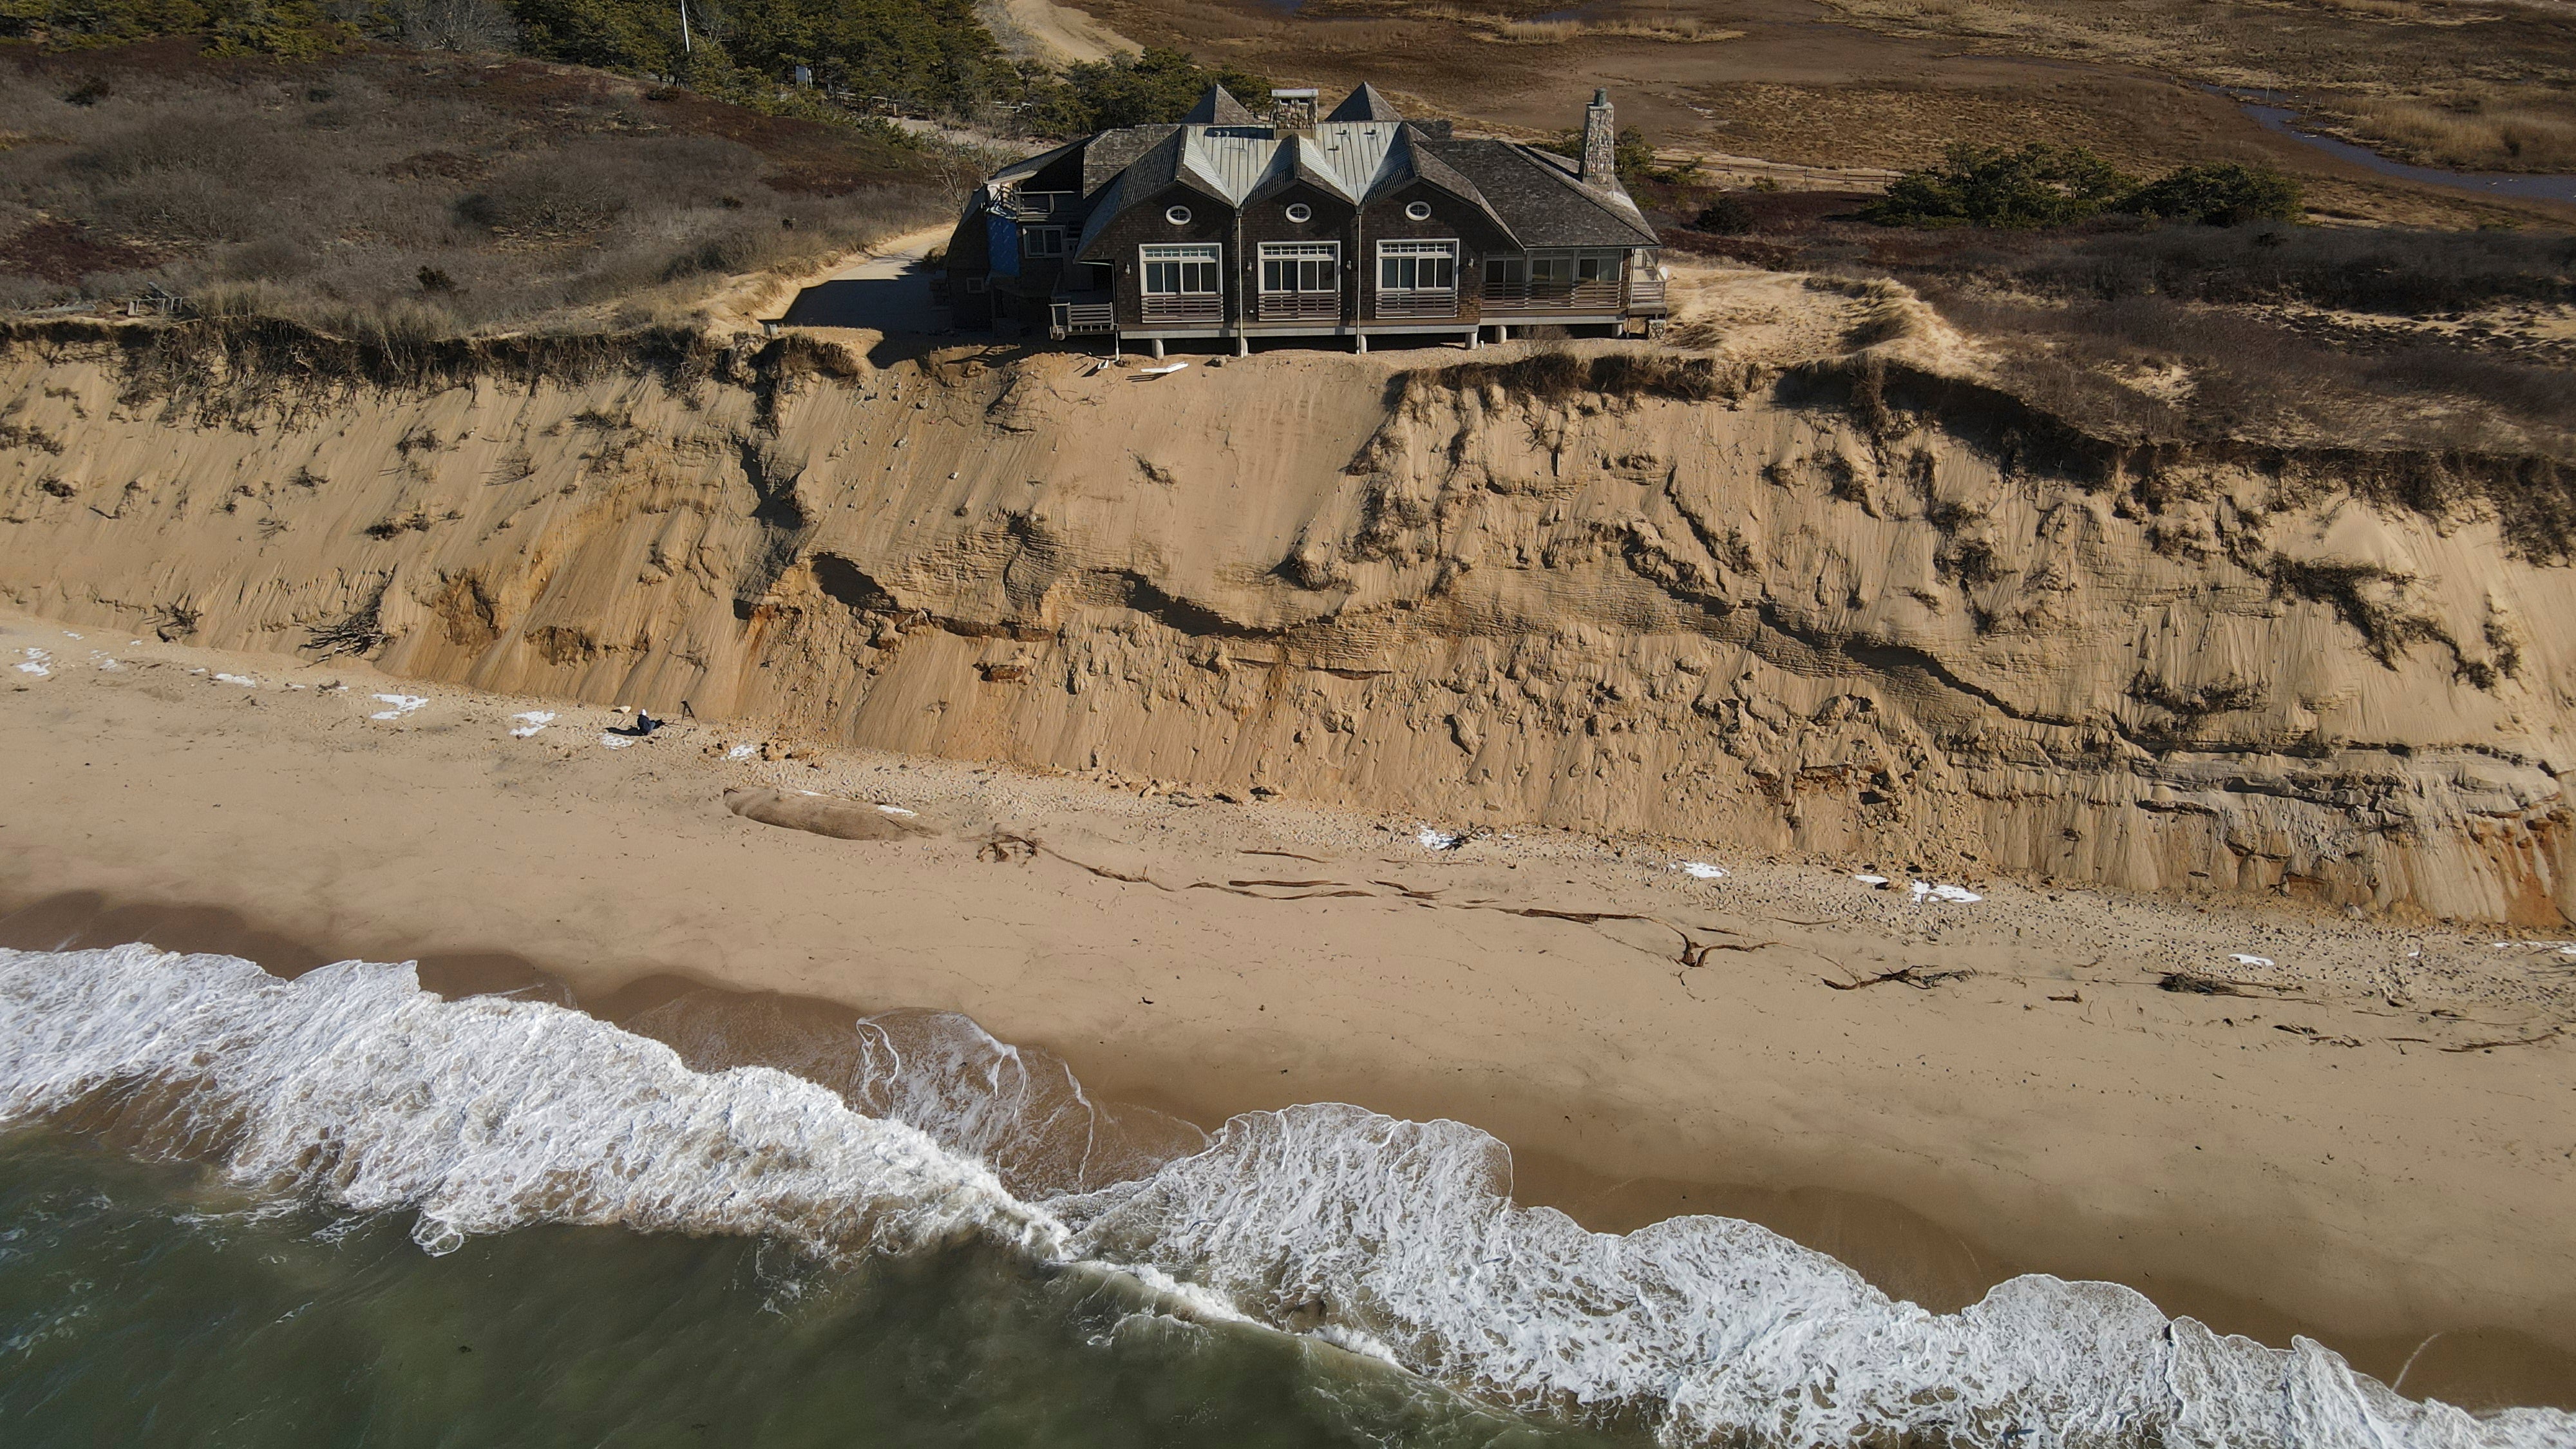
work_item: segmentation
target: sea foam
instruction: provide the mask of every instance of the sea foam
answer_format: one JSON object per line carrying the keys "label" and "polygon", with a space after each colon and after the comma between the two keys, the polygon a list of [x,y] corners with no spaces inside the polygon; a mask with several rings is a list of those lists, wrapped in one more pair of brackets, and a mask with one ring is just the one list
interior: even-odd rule
{"label": "sea foam", "polygon": [[416,1210],[415,1238],[435,1252],[469,1235],[549,1222],[781,1237],[829,1256],[911,1249],[982,1231],[1052,1254],[1061,1229],[1007,1194],[989,1170],[943,1150],[915,1128],[852,1114],[832,1092],[768,1067],[695,1073],[668,1047],[561,1007],[485,997],[448,1002],[420,988],[412,967],[345,962],[285,982],[242,960],[126,947],[50,954],[0,951],[0,1122],[80,1110],[173,1152],[216,1158],[242,1186],[315,1196],[356,1211]]}
{"label": "sea foam", "polygon": [[[1838,1262],[1747,1222],[1678,1217],[1626,1235],[1591,1234],[1560,1213],[1508,1200],[1508,1153],[1493,1137],[1453,1122],[1412,1123],[1332,1103],[1236,1117],[1214,1136],[1120,1159],[1139,1175],[1106,1185],[1091,1154],[1014,1163],[1015,1130],[1060,1138],[1099,1127],[1070,1075],[939,1014],[849,1021],[855,1049],[825,1054],[841,1078],[832,1089],[762,1065],[692,1070],[723,1043],[667,1045],[553,1005],[481,997],[448,1002],[420,988],[411,967],[342,962],[284,982],[241,960],[128,947],[60,953],[0,952],[0,1123],[54,1117],[107,1126],[153,1149],[215,1161],[239,1184],[367,1211],[414,1210],[424,1248],[543,1221],[777,1237],[826,1257],[913,1251],[976,1235],[1047,1263],[1122,1268],[1175,1302],[1176,1317],[1234,1317],[1358,1349],[1491,1401],[1652,1428],[1665,1444],[1841,1445],[1901,1440],[1987,1446],[2372,1446],[2376,1449],[2557,1449],[2576,1442],[2576,1414],[2516,1409],[2484,1417],[2400,1397],[2309,1340],[2280,1351],[2163,1315],[2131,1289],[2038,1276],[2014,1279],[1956,1315],[1893,1301]],[[1010,1163],[1017,1196],[985,1161]]]}

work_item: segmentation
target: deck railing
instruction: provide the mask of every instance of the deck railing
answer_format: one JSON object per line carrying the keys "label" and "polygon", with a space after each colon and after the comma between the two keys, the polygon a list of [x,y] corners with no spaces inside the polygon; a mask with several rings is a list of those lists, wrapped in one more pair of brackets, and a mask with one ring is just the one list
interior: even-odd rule
{"label": "deck railing", "polygon": [[1375,298],[1374,315],[1379,318],[1448,318],[1457,316],[1458,307],[1457,296],[1454,290],[1408,290],[1404,291],[1380,291]]}
{"label": "deck railing", "polygon": [[1110,301],[1055,301],[1052,305],[1051,332],[1058,339],[1072,336],[1106,334],[1116,331],[1115,309]]}
{"label": "deck railing", "polygon": [[1142,298],[1142,319],[1148,323],[1214,324],[1222,321],[1222,298],[1216,294],[1149,294]]}
{"label": "deck railing", "polygon": [[1014,193],[995,200],[994,208],[1020,221],[1038,220],[1069,214],[1079,201],[1079,193],[1063,191],[1031,191]]}
{"label": "deck railing", "polygon": [[1338,321],[1342,313],[1341,299],[1337,293],[1317,291],[1279,292],[1264,291],[1258,295],[1257,313],[1260,319],[1266,321],[1299,320]]}
{"label": "deck railing", "polygon": [[1664,312],[1667,306],[1667,284],[1663,278],[1650,272],[1641,272],[1628,279],[1628,309],[1632,312]]}
{"label": "deck railing", "polygon": [[1622,287],[1616,278],[1574,282],[1487,282],[1482,307],[1488,313],[1615,313],[1622,310]]}

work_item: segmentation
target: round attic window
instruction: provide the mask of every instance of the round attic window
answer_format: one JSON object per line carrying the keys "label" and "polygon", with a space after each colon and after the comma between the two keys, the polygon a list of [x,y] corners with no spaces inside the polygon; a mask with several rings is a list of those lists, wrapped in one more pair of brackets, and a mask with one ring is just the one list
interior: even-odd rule
{"label": "round attic window", "polygon": [[1430,218],[1432,209],[1429,203],[1422,201],[1414,201],[1406,205],[1404,213],[1407,218],[1416,221],[1422,221]]}
{"label": "round attic window", "polygon": [[1187,206],[1175,205],[1168,208],[1164,214],[1166,221],[1175,226],[1188,224],[1192,218],[1192,211]]}
{"label": "round attic window", "polygon": [[1286,207],[1284,213],[1287,220],[1293,223],[1303,223],[1311,220],[1312,212],[1310,205],[1301,202],[1291,204]]}

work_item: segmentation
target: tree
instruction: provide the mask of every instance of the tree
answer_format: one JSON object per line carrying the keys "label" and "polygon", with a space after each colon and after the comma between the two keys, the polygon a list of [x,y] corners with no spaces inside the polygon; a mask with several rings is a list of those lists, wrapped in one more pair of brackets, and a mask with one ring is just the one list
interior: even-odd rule
{"label": "tree", "polygon": [[1735,197],[1722,195],[1713,199],[1694,216],[1690,224],[1691,230],[1720,235],[1741,235],[1754,230],[1755,216],[1744,203]]}
{"label": "tree", "polygon": [[2253,167],[2231,162],[2178,169],[2138,188],[2120,203],[2117,210],[2156,218],[2220,226],[2234,226],[2256,221],[2296,221],[2303,213],[2303,189],[2298,181],[2266,165]]}
{"label": "tree", "polygon": [[1221,84],[1239,100],[1256,109],[1267,101],[1269,79],[1229,67],[1202,68],[1183,50],[1151,46],[1138,55],[1116,55],[1102,61],[1068,66],[1058,86],[1034,85],[1026,120],[1031,128],[1045,134],[1072,136],[1112,128],[1180,121],[1210,84]]}
{"label": "tree", "polygon": [[466,53],[496,53],[514,50],[519,36],[516,22],[497,0],[390,0],[383,10],[386,22],[403,44],[417,50],[439,50]]}
{"label": "tree", "polygon": [[1862,216],[1883,225],[1935,227],[1967,225],[2019,229],[2061,226],[2093,216],[2134,188],[2131,180],[2084,148],[2034,142],[2015,148],[1954,143],[1939,166],[1904,173]]}

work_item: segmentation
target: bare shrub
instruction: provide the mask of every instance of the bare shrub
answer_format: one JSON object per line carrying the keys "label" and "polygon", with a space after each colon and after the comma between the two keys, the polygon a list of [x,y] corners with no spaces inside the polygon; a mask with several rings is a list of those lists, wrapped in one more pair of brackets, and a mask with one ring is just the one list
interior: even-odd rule
{"label": "bare shrub", "polygon": [[630,198],[609,178],[582,167],[578,162],[555,154],[525,159],[496,178],[488,188],[466,195],[455,204],[459,219],[507,237],[535,240],[585,237],[606,227],[629,205]]}
{"label": "bare shrub", "polygon": [[481,54],[515,50],[519,38],[517,22],[507,10],[493,0],[393,0],[386,8],[386,19],[401,43],[414,49]]}

